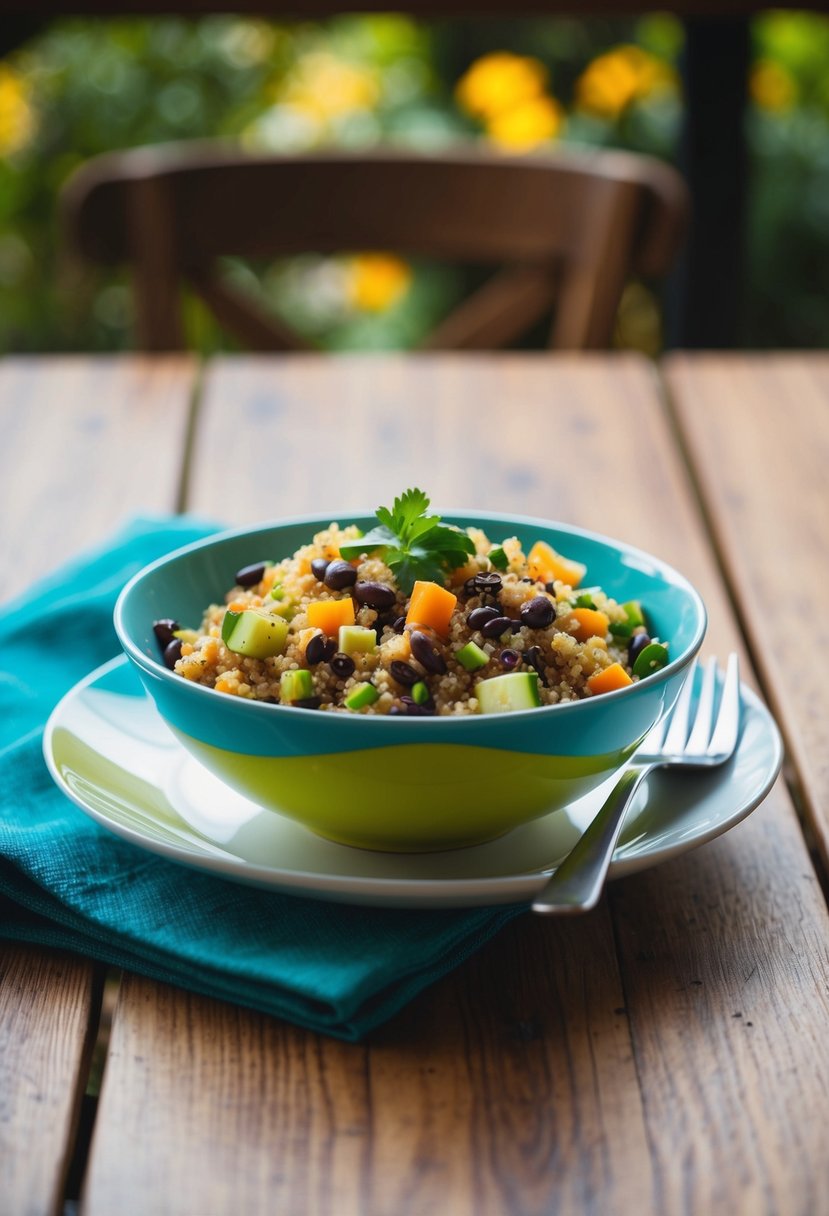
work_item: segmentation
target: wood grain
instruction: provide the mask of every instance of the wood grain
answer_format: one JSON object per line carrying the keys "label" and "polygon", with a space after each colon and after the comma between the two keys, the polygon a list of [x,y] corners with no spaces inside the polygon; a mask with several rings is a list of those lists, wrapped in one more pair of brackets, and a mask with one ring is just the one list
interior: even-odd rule
{"label": "wood grain", "polygon": [[[58,359],[8,360],[0,363],[0,528],[0,595],[4,599],[88,545],[99,543],[127,514],[139,510],[169,510],[175,502],[194,366],[186,359],[152,366],[141,360]],[[59,1212],[100,1004],[101,971],[91,964],[56,951],[0,944],[0,1211],[18,1216]]]}
{"label": "wood grain", "polygon": [[821,610],[813,622],[806,613],[827,601],[829,587],[829,355],[816,353],[810,355],[673,357],[667,364],[667,381],[707,507],[731,589],[767,693],[785,733],[788,751],[795,765],[810,829],[819,848],[825,874],[829,875],[829,693],[822,662],[811,657],[807,646],[816,644]]}
{"label": "wood grain", "polygon": [[128,516],[143,511],[169,511],[175,508],[182,464],[190,395],[195,375],[193,360],[176,355],[165,360],[69,357],[9,359],[0,364],[0,518],[4,538],[0,554],[0,598],[5,599],[89,545],[100,542]]}
{"label": "wood grain", "polygon": [[[792,808],[781,785],[763,809],[723,839],[651,872],[616,883],[596,914],[581,922],[521,920],[477,957],[422,996],[363,1047],[344,1046],[237,1010],[136,982],[123,989],[92,1157],[85,1216],[143,1209],[129,1200],[161,1177],[156,1198],[166,1212],[469,1212],[814,1213],[829,1179],[822,1117],[829,1078],[823,1044],[829,1027],[826,909]],[[237,522],[321,509],[341,519],[355,508],[384,501],[406,484],[423,483],[438,504],[518,511],[574,520],[639,544],[681,566],[703,591],[711,614],[710,649],[722,655],[740,641],[649,366],[633,358],[459,357],[314,359],[220,361],[210,372],[193,468],[193,504]]]}
{"label": "wood grain", "polygon": [[34,1216],[61,1211],[64,1185],[100,1006],[101,976],[92,965],[57,952],[4,944],[0,946],[0,1196],[0,1210],[19,1216]]}
{"label": "wood grain", "polygon": [[298,1030],[278,1021],[127,977],[121,992],[87,1189],[87,1212],[220,1214],[237,1211],[344,1214],[450,1212],[455,1216],[488,1216],[503,1212],[581,1211],[590,1193],[620,1196],[602,1210],[621,1213],[648,1200],[649,1181],[639,1097],[606,913],[601,911],[560,939],[538,924],[507,932],[499,942],[412,1006],[368,1046],[347,1045]]}

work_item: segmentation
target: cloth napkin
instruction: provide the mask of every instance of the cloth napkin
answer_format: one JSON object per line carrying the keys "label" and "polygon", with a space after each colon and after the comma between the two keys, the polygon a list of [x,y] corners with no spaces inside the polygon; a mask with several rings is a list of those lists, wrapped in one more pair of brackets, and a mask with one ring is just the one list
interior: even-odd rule
{"label": "cloth napkin", "polygon": [[54,704],[77,680],[121,651],[111,622],[114,603],[125,582],[147,562],[213,531],[213,526],[187,516],[135,519],[108,544],[52,574],[0,611],[0,936],[64,949],[186,988],[253,1008],[347,1040],[357,1040],[390,1017],[421,990],[464,960],[522,908],[455,910],[403,910],[347,906],[257,890],[176,865],[111,834],[79,810],[53,783],[42,756],[43,726]]}

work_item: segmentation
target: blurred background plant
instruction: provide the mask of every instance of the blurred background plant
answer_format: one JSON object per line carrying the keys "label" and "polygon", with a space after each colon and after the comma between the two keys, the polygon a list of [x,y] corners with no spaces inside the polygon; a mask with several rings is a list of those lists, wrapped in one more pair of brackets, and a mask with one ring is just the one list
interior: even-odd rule
{"label": "blurred background plant", "polygon": [[[560,141],[622,147],[674,159],[683,105],[677,65],[682,51],[682,26],[670,16],[656,15],[629,21],[555,19],[421,24],[401,16],[361,16],[290,25],[237,17],[56,22],[0,61],[0,350],[121,349],[130,344],[130,292],[122,276],[82,273],[62,256],[54,203],[62,182],[82,160],[101,152],[143,143],[206,137],[229,138],[251,148],[288,151],[331,145],[360,149],[384,141],[430,150],[465,139],[484,140],[507,155],[542,149]],[[742,341],[746,346],[826,345],[829,333],[829,18],[815,14],[774,12],[755,18],[747,127],[752,178],[748,239],[749,304]],[[266,266],[229,265],[228,270],[323,348],[413,346],[463,291],[463,277],[448,267],[407,263],[383,251],[356,251],[339,257],[305,257]],[[617,330],[617,344],[656,354],[662,342],[659,303],[645,284],[632,284],[623,298]],[[223,338],[196,301],[188,304],[189,339],[203,350],[223,344]]]}

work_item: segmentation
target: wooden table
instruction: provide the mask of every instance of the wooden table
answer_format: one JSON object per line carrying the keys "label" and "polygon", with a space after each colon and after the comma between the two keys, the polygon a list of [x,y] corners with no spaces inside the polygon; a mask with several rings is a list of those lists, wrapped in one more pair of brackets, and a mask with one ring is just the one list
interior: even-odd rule
{"label": "wooden table", "polygon": [[9,595],[50,565],[103,538],[130,513],[187,506],[234,523],[337,505],[341,516],[416,481],[438,502],[564,518],[632,541],[679,565],[701,589],[711,614],[708,654],[741,649],[748,681],[758,684],[778,714],[788,747],[787,776],[749,819],[713,844],[613,885],[594,914],[570,921],[522,917],[363,1044],[349,1045],[133,975],[109,976],[82,958],[0,944],[0,1208],[6,1216],[74,1211],[83,1175],[82,1215],[352,1214],[725,1213],[811,1215],[829,1210],[826,1114],[829,1089],[829,921],[824,894],[829,852],[829,690],[822,636],[829,583],[826,543],[829,496],[829,356],[673,356],[659,371],[635,357],[477,356],[220,359],[200,369],[192,359],[89,358],[10,360],[0,364],[0,587]]}

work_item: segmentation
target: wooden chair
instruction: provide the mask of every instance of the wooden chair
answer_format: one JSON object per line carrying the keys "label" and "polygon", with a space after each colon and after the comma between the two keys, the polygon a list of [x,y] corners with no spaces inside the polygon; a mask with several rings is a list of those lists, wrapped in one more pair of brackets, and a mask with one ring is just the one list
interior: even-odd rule
{"label": "wooden chair", "polygon": [[102,265],[131,264],[134,277],[138,343],[144,350],[176,350],[184,346],[179,290],[185,282],[207,303],[221,324],[247,348],[264,351],[307,349],[306,342],[220,276],[216,262],[223,256],[258,258],[299,254],[375,250],[500,268],[432,333],[423,346],[428,349],[488,349],[506,346],[552,314],[549,345],[562,350],[608,347],[621,293],[628,276],[659,277],[669,268],[685,227],[687,208],[684,182],[674,170],[656,160],[619,152],[562,150],[545,156],[509,157],[473,149],[425,155],[396,151],[253,156],[211,143],[144,147],[99,157],[82,166],[63,190],[63,216],[70,245],[86,259]]}

